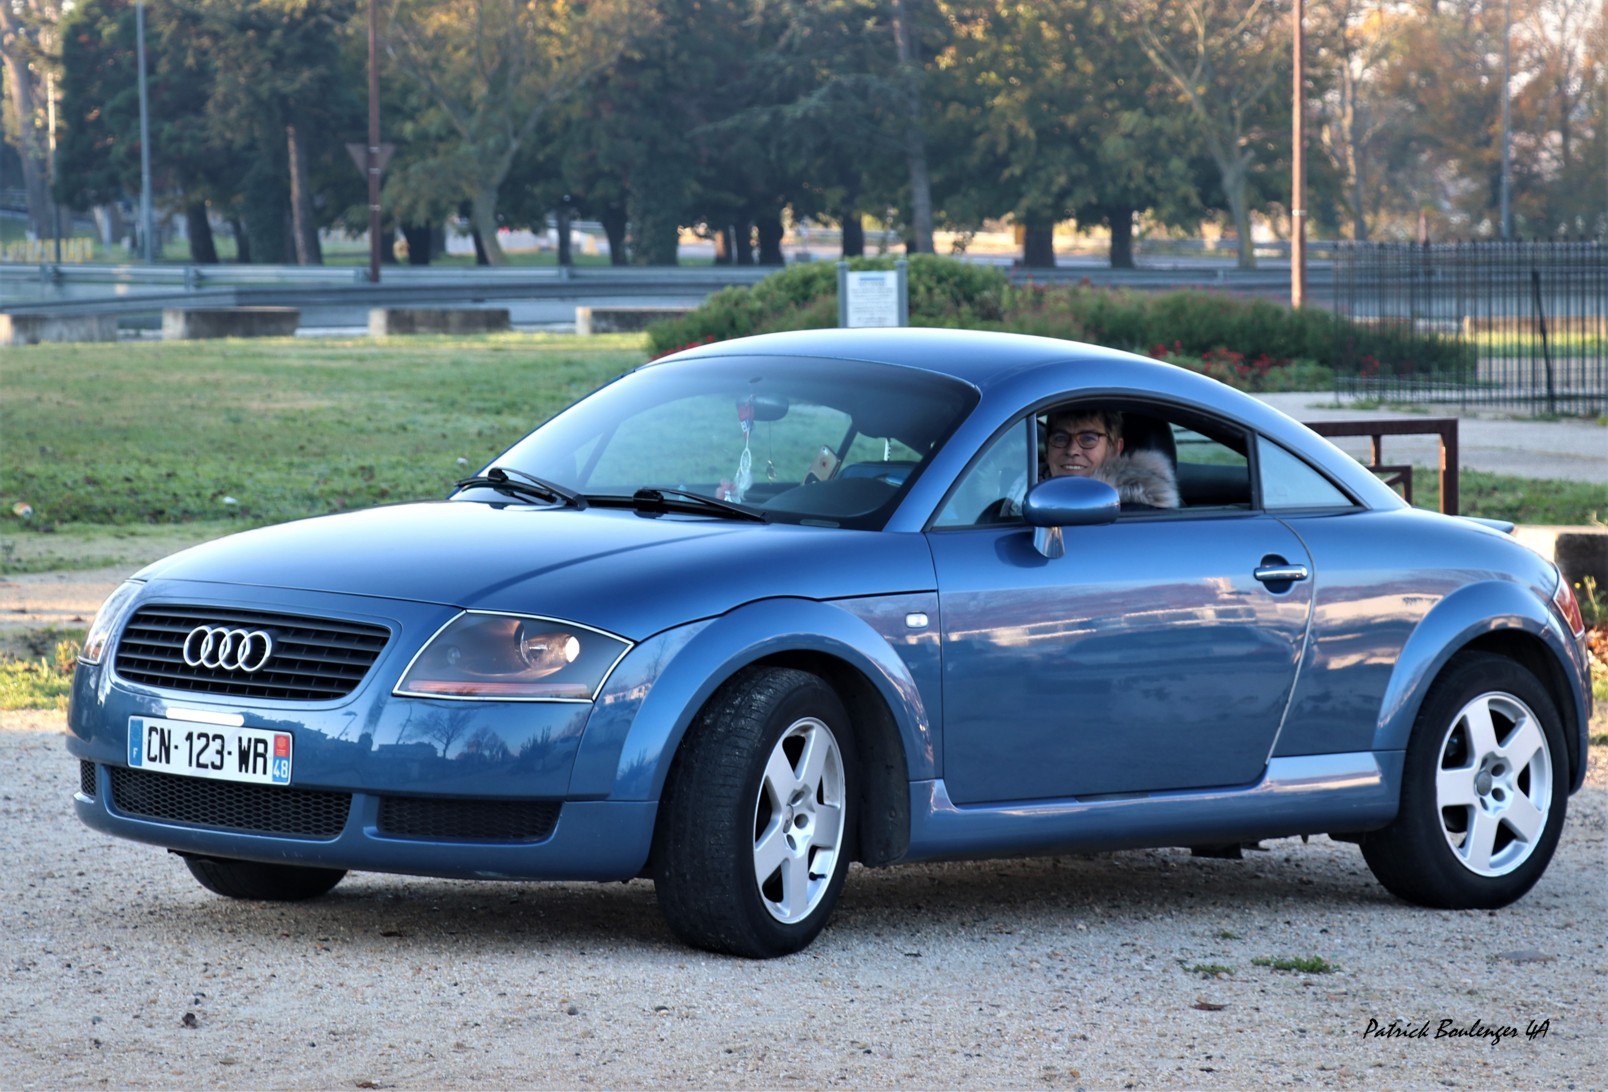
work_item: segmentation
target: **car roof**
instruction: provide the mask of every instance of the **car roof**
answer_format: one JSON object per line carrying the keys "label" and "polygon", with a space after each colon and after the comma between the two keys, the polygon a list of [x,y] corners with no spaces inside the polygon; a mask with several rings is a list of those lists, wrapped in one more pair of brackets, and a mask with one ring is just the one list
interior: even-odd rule
{"label": "car roof", "polygon": [[1047,337],[1003,332],[912,327],[908,328],[827,328],[764,334],[699,346],[660,359],[664,361],[721,355],[822,356],[904,366],[947,375],[981,389],[1030,367],[1065,363],[1080,359],[1133,360],[1132,355],[1093,345]]}

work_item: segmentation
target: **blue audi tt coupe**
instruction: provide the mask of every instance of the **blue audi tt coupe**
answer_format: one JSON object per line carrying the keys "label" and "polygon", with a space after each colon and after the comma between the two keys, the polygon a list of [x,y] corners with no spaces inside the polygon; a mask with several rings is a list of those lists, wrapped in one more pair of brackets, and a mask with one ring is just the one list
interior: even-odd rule
{"label": "blue audi tt coupe", "polygon": [[91,828],[173,851],[208,890],[245,900],[316,898],[354,870],[479,879],[652,880],[669,926],[690,945],[756,958],[805,947],[827,922],[853,860],[865,865],[1158,846],[1227,853],[1261,838],[1318,834],[1357,844],[1376,878],[1405,901],[1444,908],[1496,908],[1521,897],[1543,874],[1585,770],[1591,701],[1580,611],[1559,571],[1493,523],[1415,510],[1345,453],[1257,400],[1175,366],[1087,345],[1023,336],[935,330],[830,330],[760,336],[690,349],[633,370],[542,424],[441,500],[334,515],[234,535],[149,565],[110,596],[90,630],[74,680],[67,746],[81,764],[75,811]]}

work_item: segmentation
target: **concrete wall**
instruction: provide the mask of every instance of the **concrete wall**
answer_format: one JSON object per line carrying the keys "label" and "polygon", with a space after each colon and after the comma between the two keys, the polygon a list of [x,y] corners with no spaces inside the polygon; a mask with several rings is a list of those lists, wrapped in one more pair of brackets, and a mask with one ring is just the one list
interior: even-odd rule
{"label": "concrete wall", "polygon": [[0,314],[0,345],[15,346],[54,342],[117,341],[117,316],[113,314],[83,315],[52,315],[48,314],[14,315]]}
{"label": "concrete wall", "polygon": [[684,307],[600,307],[578,306],[576,310],[576,334],[583,336],[606,333],[641,332],[653,323],[671,318],[677,318],[688,314],[691,309]]}
{"label": "concrete wall", "polygon": [[508,331],[511,327],[509,308],[374,308],[369,311],[369,333],[376,337],[415,334],[466,334]]}
{"label": "concrete wall", "polygon": [[1579,584],[1588,576],[1596,582],[1599,596],[1608,595],[1608,529],[1591,527],[1520,525],[1514,532],[1516,538],[1545,557],[1554,561],[1571,584]]}
{"label": "concrete wall", "polygon": [[167,309],[163,311],[162,336],[164,340],[181,340],[238,337],[293,337],[301,321],[298,308],[280,307],[240,307],[211,309]]}

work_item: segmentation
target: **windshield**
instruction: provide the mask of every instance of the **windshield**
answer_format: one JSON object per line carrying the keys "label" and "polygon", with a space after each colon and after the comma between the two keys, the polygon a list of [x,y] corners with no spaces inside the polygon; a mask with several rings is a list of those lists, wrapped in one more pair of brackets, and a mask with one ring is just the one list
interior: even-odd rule
{"label": "windshield", "polygon": [[904,490],[973,404],[976,393],[960,382],[913,369],[855,361],[774,357],[721,357],[645,367],[586,397],[525,438],[490,465],[515,469],[570,489],[590,500],[632,497],[642,490],[680,491],[756,509],[772,521],[879,528]]}

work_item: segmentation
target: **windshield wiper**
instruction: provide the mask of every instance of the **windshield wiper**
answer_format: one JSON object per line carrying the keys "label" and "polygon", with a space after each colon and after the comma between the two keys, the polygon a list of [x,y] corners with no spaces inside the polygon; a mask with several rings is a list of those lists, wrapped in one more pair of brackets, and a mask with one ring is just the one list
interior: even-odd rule
{"label": "windshield wiper", "polygon": [[638,509],[667,511],[673,509],[681,511],[697,511],[731,518],[766,523],[770,520],[765,513],[751,507],[701,494],[673,488],[655,487],[647,487],[636,490],[631,499]]}
{"label": "windshield wiper", "polygon": [[588,503],[582,495],[547,480],[517,469],[492,466],[486,473],[461,480],[454,484],[457,489],[488,487],[513,495],[531,497],[552,503],[560,503],[578,509],[585,509]]}

